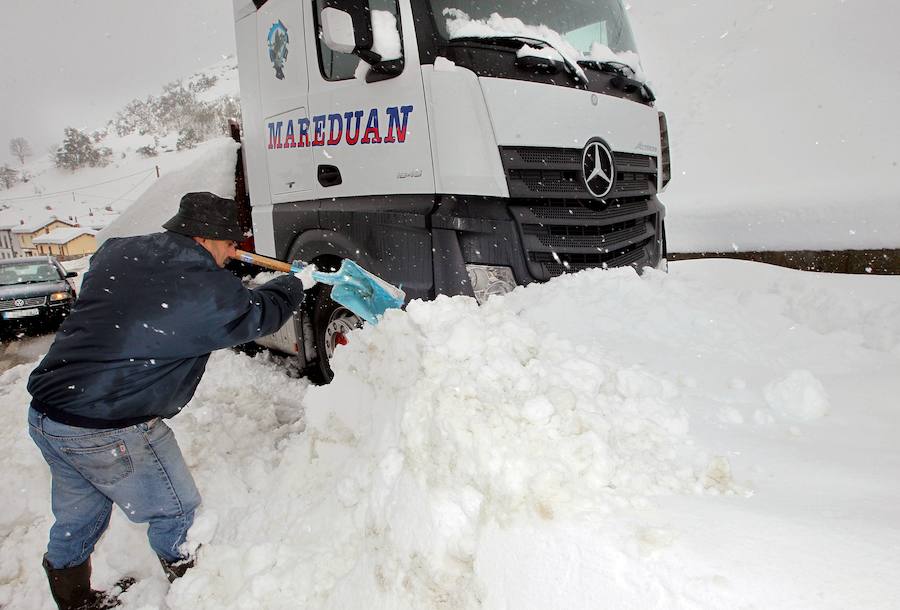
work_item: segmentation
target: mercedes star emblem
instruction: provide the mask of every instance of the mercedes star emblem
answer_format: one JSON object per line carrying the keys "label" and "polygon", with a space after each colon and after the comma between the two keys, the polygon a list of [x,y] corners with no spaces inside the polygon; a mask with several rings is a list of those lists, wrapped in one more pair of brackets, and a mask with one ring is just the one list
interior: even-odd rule
{"label": "mercedes star emblem", "polygon": [[14,306],[18,307],[22,307],[24,304],[24,300],[22,299],[15,299],[14,304]]}
{"label": "mercedes star emblem", "polygon": [[582,160],[582,167],[585,185],[591,195],[599,200],[605,197],[612,191],[615,173],[613,156],[608,146],[600,140],[591,140],[584,148]]}

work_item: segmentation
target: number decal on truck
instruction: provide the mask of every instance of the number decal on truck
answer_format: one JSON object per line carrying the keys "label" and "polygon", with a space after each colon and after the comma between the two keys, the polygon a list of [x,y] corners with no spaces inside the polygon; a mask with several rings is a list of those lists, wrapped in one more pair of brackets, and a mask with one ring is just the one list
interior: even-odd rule
{"label": "number decal on truck", "polygon": [[373,108],[367,112],[363,110],[313,116],[312,120],[305,118],[294,120],[271,122],[267,123],[268,137],[268,149],[299,148],[308,147],[335,146],[345,143],[352,146],[359,144],[405,143],[408,131],[409,118],[415,108],[411,105],[387,107],[382,113],[378,108]]}

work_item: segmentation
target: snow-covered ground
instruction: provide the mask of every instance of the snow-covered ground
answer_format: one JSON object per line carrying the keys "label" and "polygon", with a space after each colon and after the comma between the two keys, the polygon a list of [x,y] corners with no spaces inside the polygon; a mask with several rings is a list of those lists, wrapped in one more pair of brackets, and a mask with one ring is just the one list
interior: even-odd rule
{"label": "snow-covered ground", "polygon": [[[95,583],[105,586],[127,573],[141,579],[125,597],[124,608],[596,608],[900,608],[900,446],[896,441],[900,425],[900,278],[809,274],[737,261],[687,261],[638,277],[632,270],[589,271],[524,288],[479,307],[467,297],[412,303],[407,312],[391,311],[380,325],[359,330],[335,358],[336,383],[312,388],[266,358],[216,352],[195,399],[172,423],[205,500],[191,540],[202,545],[198,566],[169,589],[139,527],[117,512],[95,555]],[[39,559],[50,522],[48,469],[25,432],[27,364],[0,376],[0,484],[7,494],[0,508],[0,605],[10,608],[51,608]]]}

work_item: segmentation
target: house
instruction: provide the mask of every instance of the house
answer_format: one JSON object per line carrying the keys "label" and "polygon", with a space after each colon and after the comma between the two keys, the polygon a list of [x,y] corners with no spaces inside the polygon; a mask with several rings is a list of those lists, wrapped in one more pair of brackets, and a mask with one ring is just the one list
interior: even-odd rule
{"label": "house", "polygon": [[33,239],[42,235],[46,235],[55,229],[64,228],[73,228],[78,227],[74,223],[54,217],[46,218],[38,220],[33,220],[27,223],[23,220],[19,225],[12,227],[11,232],[17,243],[13,247],[18,248],[21,256],[32,256],[38,254],[38,250],[33,244]]}
{"label": "house", "polygon": [[37,250],[36,255],[50,255],[64,260],[92,254],[96,251],[96,232],[90,229],[79,227],[56,228],[48,233],[32,238],[32,244]]}
{"label": "house", "polygon": [[13,246],[16,242],[12,234],[12,228],[17,225],[5,224],[0,224],[0,260],[5,259],[13,258],[19,255],[17,249]]}

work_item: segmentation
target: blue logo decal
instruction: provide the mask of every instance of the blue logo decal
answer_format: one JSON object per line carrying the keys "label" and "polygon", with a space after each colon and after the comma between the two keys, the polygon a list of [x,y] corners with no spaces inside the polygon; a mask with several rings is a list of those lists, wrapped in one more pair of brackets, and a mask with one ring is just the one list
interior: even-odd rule
{"label": "blue logo decal", "polygon": [[288,51],[289,35],[286,27],[280,20],[271,26],[268,35],[268,52],[274,68],[276,77],[281,81],[285,78],[283,70],[285,64],[288,56]]}

